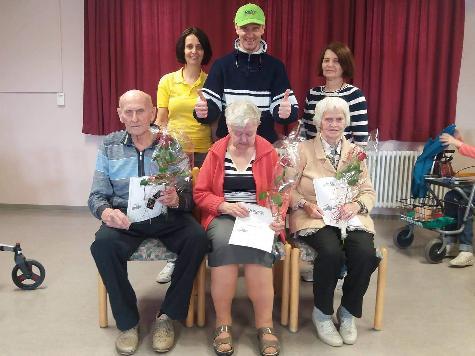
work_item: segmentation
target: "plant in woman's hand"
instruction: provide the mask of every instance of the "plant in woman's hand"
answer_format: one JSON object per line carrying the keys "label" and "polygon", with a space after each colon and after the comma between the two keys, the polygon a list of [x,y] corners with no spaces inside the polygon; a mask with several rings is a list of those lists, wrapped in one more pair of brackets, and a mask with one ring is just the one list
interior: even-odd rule
{"label": "plant in woman's hand", "polygon": [[[299,157],[297,148],[298,144],[301,140],[295,132],[291,132],[288,136],[274,143],[279,159],[274,169],[272,183],[267,191],[260,192],[258,199],[266,202],[266,204],[271,210],[272,214],[277,222],[281,221],[285,221],[285,217],[290,201],[290,192],[297,182],[298,173]],[[280,236],[282,241],[285,242],[285,234],[281,232]]]}
{"label": "plant in woman's hand", "polygon": [[357,196],[359,189],[358,185],[360,184],[361,174],[363,172],[362,165],[363,161],[366,159],[367,155],[359,146],[355,146],[349,151],[345,161],[349,162],[341,169],[336,172],[336,179],[342,183],[340,189],[343,193],[342,195],[337,197],[340,207],[336,212],[335,220],[337,220],[341,230],[342,240],[346,237],[347,233],[346,229],[348,224],[346,220],[340,218],[342,207],[349,203],[353,202],[353,199]]}
{"label": "plant in woman's hand", "polygon": [[336,173],[336,179],[340,180],[344,180],[349,186],[356,186],[359,181],[362,170],[361,163],[366,159],[367,155],[362,149],[356,146],[348,153],[347,160],[349,163]]}

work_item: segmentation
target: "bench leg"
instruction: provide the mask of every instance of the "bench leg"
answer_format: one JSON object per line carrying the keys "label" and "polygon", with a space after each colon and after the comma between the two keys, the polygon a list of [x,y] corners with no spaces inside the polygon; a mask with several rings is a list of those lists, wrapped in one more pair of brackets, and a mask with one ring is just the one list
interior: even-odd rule
{"label": "bench leg", "polygon": [[300,250],[297,248],[293,248],[291,252],[290,269],[290,290],[289,327],[290,332],[297,332],[298,328],[298,318],[299,304],[300,272],[299,268],[300,256]]}
{"label": "bench leg", "polygon": [[386,280],[387,262],[388,252],[386,248],[381,248],[382,259],[381,260],[378,267],[377,283],[376,298],[375,306],[374,325],[374,330],[382,330],[382,325],[384,306],[385,289],[386,285]]}
{"label": "bench leg", "polygon": [[198,271],[197,280],[197,325],[202,328],[205,324],[205,289],[206,267],[206,261],[205,258],[202,262]]}
{"label": "bench leg", "polygon": [[99,326],[102,328],[108,327],[107,304],[107,292],[104,284],[101,277],[98,273],[98,288],[99,310]]}
{"label": "bench leg", "polygon": [[292,249],[291,245],[287,243],[284,247],[285,255],[283,262],[282,273],[282,279],[281,302],[281,325],[287,326],[289,322],[289,298],[290,290],[289,286],[290,280],[290,273],[291,249]]}

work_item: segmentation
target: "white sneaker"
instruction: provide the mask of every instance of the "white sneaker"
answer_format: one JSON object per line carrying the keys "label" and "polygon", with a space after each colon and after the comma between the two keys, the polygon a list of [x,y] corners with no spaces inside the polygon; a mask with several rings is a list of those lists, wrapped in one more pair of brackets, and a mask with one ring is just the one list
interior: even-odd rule
{"label": "white sneaker", "polygon": [[445,257],[452,258],[456,257],[457,256],[459,252],[458,249],[458,245],[454,244],[449,244],[446,246],[446,250]]}
{"label": "white sneaker", "polygon": [[175,262],[173,261],[168,261],[164,268],[161,270],[157,276],[156,281],[158,283],[163,284],[167,283],[171,281],[171,277],[175,267]]}
{"label": "white sneaker", "polygon": [[311,269],[307,271],[303,271],[301,274],[301,279],[306,282],[314,282],[313,275],[313,264]]}
{"label": "white sneaker", "polygon": [[355,343],[357,338],[357,330],[356,326],[355,317],[351,315],[346,317],[341,317],[341,309],[339,309],[337,313],[337,317],[339,324],[339,332],[342,339],[345,344],[351,345]]}
{"label": "white sneaker", "polygon": [[449,262],[449,266],[454,267],[461,267],[472,266],[474,263],[474,257],[472,252],[462,251],[457,255],[458,256],[450,261]]}
{"label": "white sneaker", "polygon": [[317,318],[317,313],[319,313],[318,309],[314,307],[312,314],[312,320],[316,328],[318,337],[325,343],[331,346],[338,347],[343,345],[343,341],[333,322],[331,318],[320,322]]}

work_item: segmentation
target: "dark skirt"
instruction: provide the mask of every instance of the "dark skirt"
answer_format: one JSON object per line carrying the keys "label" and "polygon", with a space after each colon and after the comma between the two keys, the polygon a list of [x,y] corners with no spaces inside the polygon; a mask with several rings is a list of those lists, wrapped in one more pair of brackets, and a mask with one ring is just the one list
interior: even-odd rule
{"label": "dark skirt", "polygon": [[235,218],[229,215],[219,215],[212,220],[207,229],[207,236],[211,243],[211,251],[208,255],[208,265],[211,267],[216,267],[224,265],[237,264],[258,264],[267,267],[272,267],[274,260],[274,255],[265,251],[249,247],[233,245],[229,244],[230,235],[233,229]]}

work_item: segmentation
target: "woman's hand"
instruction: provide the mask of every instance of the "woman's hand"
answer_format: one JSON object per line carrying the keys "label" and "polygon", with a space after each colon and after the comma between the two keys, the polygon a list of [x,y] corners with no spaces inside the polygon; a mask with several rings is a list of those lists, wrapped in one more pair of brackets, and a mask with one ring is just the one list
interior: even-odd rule
{"label": "woman's hand", "polygon": [[305,203],[304,207],[303,205],[303,210],[312,218],[318,219],[322,219],[323,217],[323,210],[315,204],[314,203],[306,202]]}
{"label": "woman's hand", "polygon": [[340,209],[338,218],[342,219],[343,220],[349,220],[352,218],[357,215],[360,210],[360,206],[359,204],[355,202],[350,202],[352,203],[347,203],[340,207]]}
{"label": "woman's hand", "polygon": [[[439,138],[442,144],[443,143],[445,145],[452,145],[456,147],[458,149],[461,145],[462,147],[463,142],[447,133],[443,133]],[[458,133],[458,137],[460,137],[461,139],[461,137]]]}
{"label": "woman's hand", "polygon": [[223,202],[218,206],[217,210],[222,214],[225,214],[230,215],[234,217],[247,217],[249,214],[249,212],[245,205],[241,203],[235,203]]}
{"label": "woman's hand", "polygon": [[279,218],[275,220],[270,224],[270,228],[276,233],[278,233],[285,229],[285,222],[283,219]]}

